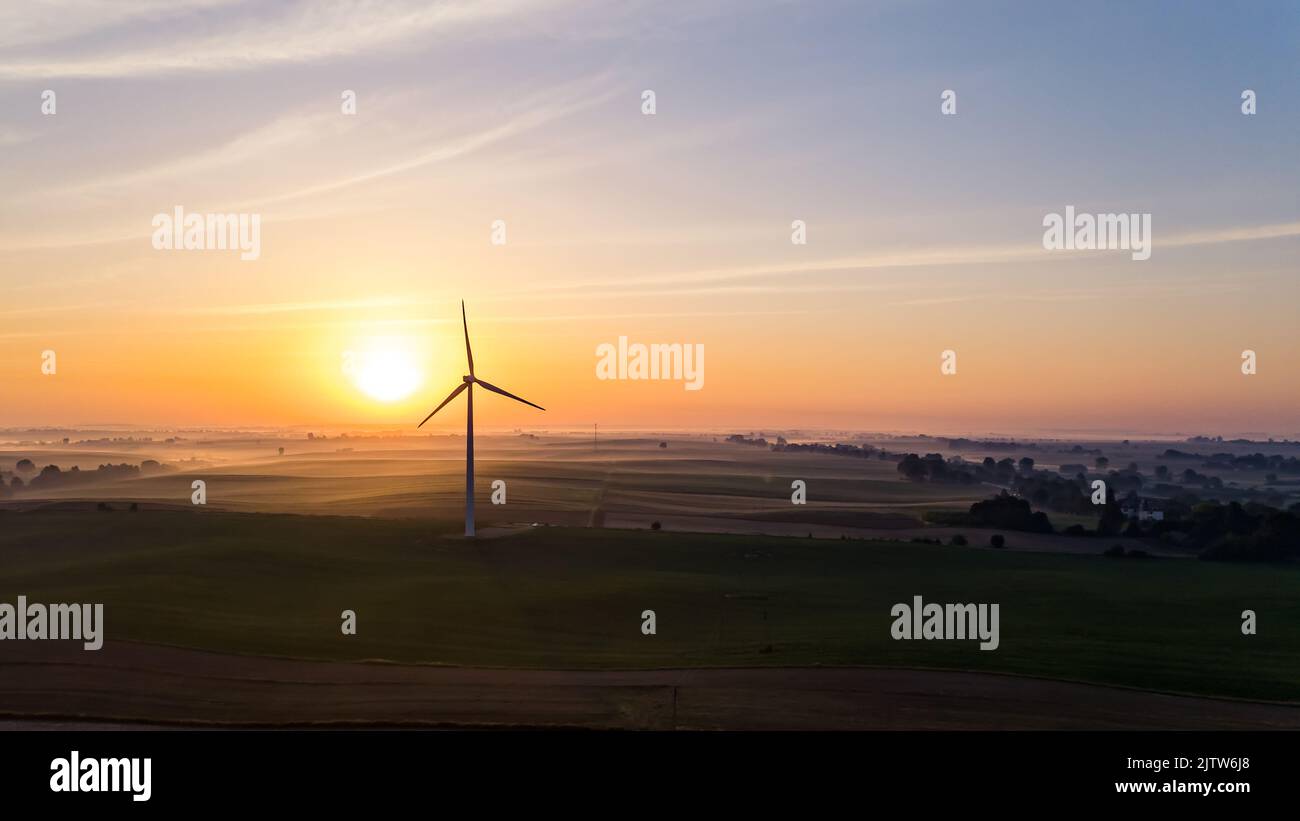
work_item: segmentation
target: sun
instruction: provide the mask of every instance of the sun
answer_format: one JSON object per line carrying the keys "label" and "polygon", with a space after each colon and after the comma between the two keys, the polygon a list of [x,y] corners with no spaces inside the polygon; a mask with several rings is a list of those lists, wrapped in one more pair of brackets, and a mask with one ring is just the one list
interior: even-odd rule
{"label": "sun", "polygon": [[364,349],[351,355],[349,370],[353,382],[358,389],[371,398],[383,402],[395,402],[407,398],[419,388],[423,381],[423,374],[408,346],[400,341],[386,338],[372,340]]}

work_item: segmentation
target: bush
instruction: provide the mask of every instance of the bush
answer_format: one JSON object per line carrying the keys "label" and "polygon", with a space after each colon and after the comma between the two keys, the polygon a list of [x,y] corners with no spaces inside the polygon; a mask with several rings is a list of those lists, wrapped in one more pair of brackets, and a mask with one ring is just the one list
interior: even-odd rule
{"label": "bush", "polygon": [[966,546],[968,542],[965,536],[961,534],[958,534],[953,536],[951,540],[951,544],[955,546]]}
{"label": "bush", "polygon": [[967,521],[974,525],[1000,528],[1019,531],[1041,533],[1053,533],[1053,529],[1046,515],[1040,511],[1035,513],[1027,500],[1004,493],[991,499],[974,503],[967,514]]}
{"label": "bush", "polygon": [[1005,548],[1005,539],[1003,535],[999,534],[994,534],[990,539],[990,543],[993,548]]}
{"label": "bush", "polygon": [[650,526],[652,530],[657,531],[661,529],[661,523],[658,521],[653,521]]}
{"label": "bush", "polygon": [[1103,551],[1103,555],[1110,558],[1122,558],[1125,554],[1125,548],[1119,544],[1115,544]]}

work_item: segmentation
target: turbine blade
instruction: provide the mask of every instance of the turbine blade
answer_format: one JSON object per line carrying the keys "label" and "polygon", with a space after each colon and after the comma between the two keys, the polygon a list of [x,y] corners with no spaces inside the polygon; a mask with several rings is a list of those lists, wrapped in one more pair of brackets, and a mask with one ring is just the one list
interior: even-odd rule
{"label": "turbine blade", "polygon": [[416,427],[422,427],[428,420],[457,396],[468,387],[469,383],[463,382],[455,389]]}
{"label": "turbine blade", "polygon": [[541,410],[546,410],[540,406],[484,381],[480,379],[475,378],[475,382],[488,390],[513,399]]}
{"label": "turbine blade", "polygon": [[467,320],[465,316],[465,307],[463,299],[462,302],[462,315],[466,348],[470,376],[474,376],[474,365],[467,326]]}

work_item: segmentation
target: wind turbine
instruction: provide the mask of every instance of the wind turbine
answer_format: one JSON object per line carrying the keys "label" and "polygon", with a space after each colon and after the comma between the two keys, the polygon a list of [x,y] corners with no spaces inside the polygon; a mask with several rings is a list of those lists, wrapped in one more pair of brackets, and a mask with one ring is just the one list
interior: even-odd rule
{"label": "wind turbine", "polygon": [[476,383],[485,389],[539,409],[545,411],[542,407],[513,394],[476,377],[474,373],[474,365],[468,332],[464,303],[462,299],[462,317],[469,374],[464,376],[462,383],[453,390],[416,428],[421,427],[440,410],[455,398],[462,392],[468,390],[467,401],[466,493],[465,520],[465,537],[475,537],[474,512],[474,439],[473,416],[473,387]]}

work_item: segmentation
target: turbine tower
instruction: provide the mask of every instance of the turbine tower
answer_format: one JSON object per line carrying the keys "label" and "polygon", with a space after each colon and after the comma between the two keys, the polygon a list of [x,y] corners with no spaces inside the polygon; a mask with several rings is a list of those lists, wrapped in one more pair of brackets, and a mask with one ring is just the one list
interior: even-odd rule
{"label": "turbine tower", "polygon": [[421,427],[440,410],[462,392],[468,390],[467,401],[466,493],[465,517],[465,537],[470,538],[475,536],[474,513],[474,439],[473,416],[473,387],[476,383],[485,389],[539,409],[545,411],[542,407],[513,394],[476,377],[474,371],[474,365],[468,332],[464,303],[462,299],[462,316],[469,373],[463,377],[462,383],[453,390],[417,427]]}

